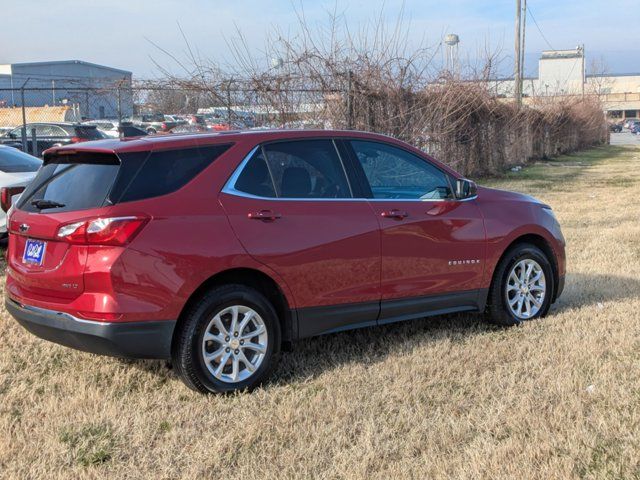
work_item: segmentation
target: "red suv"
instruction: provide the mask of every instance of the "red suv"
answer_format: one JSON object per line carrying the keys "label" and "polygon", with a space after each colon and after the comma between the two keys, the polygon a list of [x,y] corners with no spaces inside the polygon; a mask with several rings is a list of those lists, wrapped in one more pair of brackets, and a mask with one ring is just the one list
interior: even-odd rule
{"label": "red suv", "polygon": [[47,340],[94,353],[136,358],[168,358],[188,387],[204,392],[220,392],[253,387],[266,378],[282,345],[309,336],[454,312],[486,312],[495,323],[510,325],[544,316],[563,289],[565,270],[564,238],[550,207],[526,195],[480,187],[410,145],[385,136],[349,131],[260,131],[105,140],[47,150],[43,166],[10,213],[6,309],[29,331]]}

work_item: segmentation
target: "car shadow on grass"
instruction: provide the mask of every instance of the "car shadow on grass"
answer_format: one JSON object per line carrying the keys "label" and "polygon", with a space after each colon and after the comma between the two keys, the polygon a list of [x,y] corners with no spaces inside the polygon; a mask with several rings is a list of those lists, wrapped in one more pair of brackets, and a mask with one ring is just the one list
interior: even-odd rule
{"label": "car shadow on grass", "polygon": [[[279,363],[265,388],[287,385],[308,380],[351,363],[357,363],[364,366],[379,363],[391,354],[402,354],[429,343],[447,341],[453,343],[463,343],[472,336],[502,334],[510,330],[489,324],[482,315],[477,313],[467,313],[431,317],[385,325],[324,335],[295,342],[293,351],[282,354]],[[612,275],[570,273],[567,277],[565,289],[561,297],[551,308],[548,319],[552,321],[553,315],[587,306],[604,307],[605,303],[640,297],[640,281],[634,278]],[[132,366],[162,377],[161,384],[176,376],[167,366],[167,362],[121,360]]]}
{"label": "car shadow on grass", "polygon": [[640,298],[640,279],[618,275],[606,274],[576,273],[568,273],[565,288],[560,298],[552,307],[551,313],[560,313],[572,309],[581,308],[587,306],[595,306],[600,307],[609,302],[623,301],[629,299]]}

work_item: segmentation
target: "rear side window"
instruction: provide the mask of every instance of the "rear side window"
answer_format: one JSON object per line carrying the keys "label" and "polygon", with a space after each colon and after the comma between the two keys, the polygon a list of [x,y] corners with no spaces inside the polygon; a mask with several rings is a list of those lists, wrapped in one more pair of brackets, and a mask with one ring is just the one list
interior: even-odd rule
{"label": "rear side window", "polygon": [[[136,172],[131,171],[118,178],[118,183],[126,184],[122,194],[117,198],[111,198],[114,203],[138,200],[164,195],[175,191],[184,186],[230,147],[230,145],[216,145],[216,146],[152,152],[140,165]],[[129,159],[123,155],[122,162],[126,163]]]}
{"label": "rear side window", "polygon": [[239,176],[235,184],[235,189],[242,192],[261,197],[271,198],[276,197],[276,194],[271,176],[261,148],[251,157]]}
{"label": "rear side window", "polygon": [[322,139],[271,143],[263,147],[269,169],[275,185],[277,195],[281,198],[348,198],[352,197],[344,168],[332,141]]}
{"label": "rear side window", "polygon": [[[123,154],[119,158],[112,154],[99,154],[91,152],[81,152],[77,155],[71,155],[59,159],[55,158],[44,165],[20,198],[16,207],[24,211],[53,213],[94,208],[112,204],[155,197],[173,192],[184,186],[230,147],[230,145],[218,145],[216,146],[156,152],[142,152]],[[42,209],[33,205],[36,200],[44,200],[63,205]]]}

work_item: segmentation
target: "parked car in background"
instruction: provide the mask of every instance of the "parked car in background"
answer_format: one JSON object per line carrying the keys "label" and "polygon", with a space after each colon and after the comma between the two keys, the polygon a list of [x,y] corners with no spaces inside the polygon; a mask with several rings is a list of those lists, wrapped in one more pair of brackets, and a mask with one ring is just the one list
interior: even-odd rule
{"label": "parked car in background", "polygon": [[126,120],[135,126],[144,130],[149,134],[163,133],[167,133],[179,123],[165,120],[165,115],[161,114],[142,114],[140,115],[136,115]]}
{"label": "parked car in background", "polygon": [[122,121],[118,128],[118,133],[120,138],[128,138],[145,136],[150,135],[145,131],[140,128],[135,126],[130,122]]}
{"label": "parked car in background", "polygon": [[12,147],[0,145],[0,201],[1,205],[0,216],[0,238],[5,237],[7,233],[6,222],[6,213],[10,207],[12,198],[22,192],[28,184],[35,176],[37,171],[42,164],[42,160],[25,153]]}
{"label": "parked car in background", "polygon": [[178,125],[186,124],[188,122],[187,121],[177,116],[173,115],[168,115],[164,115],[165,122],[169,122]]}
{"label": "parked car in background", "polygon": [[629,129],[629,130],[635,125],[639,123],[640,123],[640,120],[638,119],[633,118],[625,120],[624,124],[624,128]]}
{"label": "parked car in background", "polygon": [[208,129],[208,126],[205,118],[204,115],[188,115],[186,118],[187,123],[190,125],[196,126],[202,128],[203,130],[204,131]]}
{"label": "parked car in background", "polygon": [[119,121],[116,119],[111,120],[92,120],[83,122],[83,125],[93,125],[108,138],[115,138],[119,137],[119,133],[118,129],[119,125]]}
{"label": "parked car in background", "polygon": [[507,326],[544,317],[563,290],[565,274],[565,240],[551,207],[527,195],[481,187],[414,147],[386,136],[352,131],[259,131],[140,138],[127,141],[113,140],[48,150],[43,167],[11,211],[5,295],[7,311],[35,335],[71,347],[96,353],[138,358],[171,358],[175,371],[189,387],[202,392],[225,392],[254,387],[268,377],[283,343],[320,334],[458,312],[486,312],[490,321]]}
{"label": "parked car in background", "polygon": [[614,133],[618,133],[622,132],[623,128],[622,124],[618,123],[611,123],[609,126],[609,130]]}
{"label": "parked car in background", "polygon": [[640,134],[640,122],[636,122],[638,123],[633,123],[630,128],[630,132],[636,134]]}
{"label": "parked car in background", "polygon": [[186,123],[175,126],[170,133],[174,134],[183,133],[206,133],[208,130],[198,125],[191,125]]}
{"label": "parked car in background", "polygon": [[[103,139],[107,137],[95,127],[97,126],[77,123],[29,123],[26,125],[27,133],[27,153],[33,153],[31,129],[35,129],[36,135],[36,156],[41,156],[46,149],[56,146],[79,143],[87,141]],[[0,138],[0,144],[22,149],[22,127],[16,127]]]}

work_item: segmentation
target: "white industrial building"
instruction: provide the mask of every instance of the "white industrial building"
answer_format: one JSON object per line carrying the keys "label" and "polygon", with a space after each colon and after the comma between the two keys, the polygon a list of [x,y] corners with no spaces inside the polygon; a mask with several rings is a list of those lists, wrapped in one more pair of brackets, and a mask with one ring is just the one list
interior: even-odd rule
{"label": "white industrial building", "polygon": [[[585,56],[583,46],[575,49],[565,50],[543,51],[538,64],[538,76],[523,78],[523,94],[525,103],[536,97],[559,97],[589,95],[598,95],[603,103],[604,108],[610,118],[640,118],[640,73],[622,74],[596,73],[587,73],[585,62]],[[514,93],[514,78],[501,79],[491,80],[489,87],[496,96],[505,97],[511,97]]]}
{"label": "white industrial building", "polygon": [[122,116],[131,116],[133,108],[131,93],[132,72],[78,60],[40,62],[6,64],[0,65],[0,107],[22,106],[23,87],[24,89],[24,105],[30,107],[62,105],[72,105],[78,109],[84,118],[117,118],[120,107]]}

